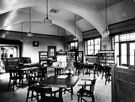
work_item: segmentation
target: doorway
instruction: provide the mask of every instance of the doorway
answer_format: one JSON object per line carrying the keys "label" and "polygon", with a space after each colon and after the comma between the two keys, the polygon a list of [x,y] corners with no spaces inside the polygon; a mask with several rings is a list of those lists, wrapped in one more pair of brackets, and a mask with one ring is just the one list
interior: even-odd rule
{"label": "doorway", "polygon": [[135,65],[135,42],[122,42],[124,43],[120,43],[120,53],[119,51],[120,55],[119,53],[120,57],[120,64],[123,65],[121,64],[131,65]]}
{"label": "doorway", "polygon": [[4,63],[6,59],[7,58],[18,57],[19,55],[18,54],[18,50],[19,50],[17,45],[12,46],[6,45],[2,45],[4,46],[0,46],[0,71],[5,70]]}

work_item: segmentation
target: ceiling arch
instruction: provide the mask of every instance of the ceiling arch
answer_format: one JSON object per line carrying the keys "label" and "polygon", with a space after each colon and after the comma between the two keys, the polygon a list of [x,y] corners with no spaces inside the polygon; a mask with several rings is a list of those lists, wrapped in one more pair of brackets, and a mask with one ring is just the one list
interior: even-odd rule
{"label": "ceiling arch", "polygon": [[[89,6],[79,2],[78,0],[49,0],[49,3],[55,7],[60,7],[58,8],[64,9],[77,14],[81,16],[94,26],[100,33],[101,35],[104,30],[105,28],[105,22],[103,18],[100,14],[100,12],[91,6],[89,4]],[[5,3],[10,1],[7,0],[1,0],[0,2],[2,6],[0,8],[0,14],[6,12],[21,8],[32,6],[45,6],[45,0],[28,0],[30,1],[26,0],[11,0],[12,4],[11,2],[11,6],[9,3]]]}
{"label": "ceiling arch", "polygon": [[[28,14],[22,11],[15,11],[7,13],[6,13],[3,19],[3,17],[0,17],[1,20],[2,18],[4,22],[2,23],[0,23],[0,27],[2,30],[2,28],[4,29],[6,27],[11,26],[18,24],[22,23],[20,22],[24,22],[28,21]],[[52,17],[53,21],[53,24],[56,25],[57,25],[63,28],[78,38],[79,41],[83,40],[82,39],[82,33],[80,29],[76,26],[76,33],[75,31],[75,27],[74,22],[68,21],[61,19],[60,19],[57,17]],[[32,20],[31,18],[32,24],[33,25],[35,21],[39,21],[42,25],[43,23],[41,20],[44,18],[41,16],[32,14],[31,16],[35,16],[34,17]],[[26,31],[30,31],[28,29],[30,28],[28,27]],[[9,16],[7,19],[6,16]],[[33,29],[37,29],[36,27]],[[39,32],[41,33],[40,30]],[[11,28],[13,27],[9,27]],[[15,16],[12,16],[13,15]]]}

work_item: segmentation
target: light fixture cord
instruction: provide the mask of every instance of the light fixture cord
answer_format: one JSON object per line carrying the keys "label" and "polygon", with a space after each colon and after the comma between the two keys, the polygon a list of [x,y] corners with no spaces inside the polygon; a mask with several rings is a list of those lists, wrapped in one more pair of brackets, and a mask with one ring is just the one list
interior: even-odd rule
{"label": "light fixture cord", "polygon": [[106,31],[108,31],[108,25],[107,12],[107,0],[105,0],[105,5],[106,11],[105,9],[106,19]]}
{"label": "light fixture cord", "polygon": [[75,27],[75,38],[76,36],[76,15],[74,15],[74,19]]}
{"label": "light fixture cord", "polygon": [[29,29],[30,31],[29,32],[31,33],[31,7],[29,7]]}
{"label": "light fixture cord", "polygon": [[[21,24],[21,33],[23,33],[23,21]],[[23,34],[21,34],[21,39],[23,39]]]}
{"label": "light fixture cord", "polygon": [[48,19],[48,0],[46,0],[46,19]]}

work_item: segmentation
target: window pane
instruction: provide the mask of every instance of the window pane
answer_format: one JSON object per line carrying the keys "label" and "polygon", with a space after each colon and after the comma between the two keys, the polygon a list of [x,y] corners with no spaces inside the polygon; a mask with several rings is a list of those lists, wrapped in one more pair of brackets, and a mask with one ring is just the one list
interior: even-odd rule
{"label": "window pane", "polygon": [[88,45],[90,45],[90,40],[86,41],[88,42]]}
{"label": "window pane", "polygon": [[130,65],[134,65],[134,56],[130,56]]}
{"label": "window pane", "polygon": [[124,35],[120,35],[120,41],[126,41],[127,37],[127,35],[125,33]]}
{"label": "window pane", "polygon": [[121,64],[127,64],[127,44],[121,44]]}
{"label": "window pane", "polygon": [[95,45],[95,50],[100,50],[100,45]]}
{"label": "window pane", "polygon": [[99,45],[100,43],[100,38],[96,39],[95,40],[95,45]]}
{"label": "window pane", "polygon": [[94,41],[92,39],[90,42],[90,45],[93,45],[94,43]]}
{"label": "window pane", "polygon": [[131,33],[129,39],[131,40],[135,40],[135,33]]}
{"label": "window pane", "polygon": [[115,42],[119,42],[119,36],[117,34],[115,37]]}

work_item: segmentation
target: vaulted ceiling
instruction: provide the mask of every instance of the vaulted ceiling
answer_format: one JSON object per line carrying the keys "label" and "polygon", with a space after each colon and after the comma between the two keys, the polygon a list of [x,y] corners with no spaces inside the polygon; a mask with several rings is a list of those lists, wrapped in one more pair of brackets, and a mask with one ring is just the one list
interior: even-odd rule
{"label": "vaulted ceiling", "polygon": [[[53,25],[50,25],[44,24],[44,19],[46,16],[46,0],[0,0],[0,29],[6,30],[17,31],[29,32],[30,27],[29,26],[29,7],[31,7],[31,31],[34,33],[41,34],[58,35],[65,36],[71,35],[71,34],[75,36],[80,40],[82,39],[82,32],[90,30],[96,28],[98,32],[102,35],[106,28],[106,8],[105,3],[106,0],[48,0],[48,8],[49,14],[48,12],[49,18],[53,20],[52,21]],[[108,25],[111,24],[130,19],[135,18],[135,0],[107,0],[107,20]],[[59,28],[59,33],[58,31]]]}

